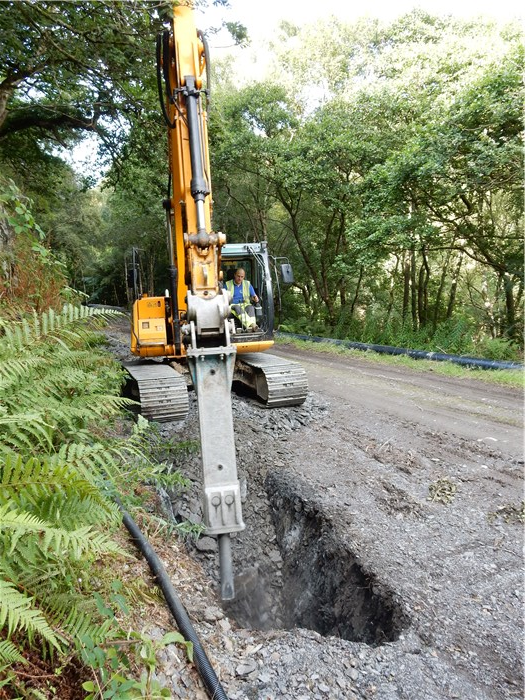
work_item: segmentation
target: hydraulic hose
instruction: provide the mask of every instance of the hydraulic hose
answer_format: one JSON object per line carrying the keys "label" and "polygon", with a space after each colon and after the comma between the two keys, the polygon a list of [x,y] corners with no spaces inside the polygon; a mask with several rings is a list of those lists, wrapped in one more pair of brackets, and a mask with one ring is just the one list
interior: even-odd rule
{"label": "hydraulic hose", "polygon": [[133,519],[117,499],[118,505],[123,515],[123,522],[130,533],[136,545],[145,557],[163,593],[167,603],[180,631],[185,639],[193,644],[195,666],[204,684],[209,697],[215,700],[229,700],[202,646],[185,609],[174,588],[160,559]]}
{"label": "hydraulic hose", "polygon": [[205,93],[206,97],[206,106],[208,113],[210,109],[211,89],[211,78],[210,59],[209,44],[206,36],[202,31],[198,30],[197,35],[203,44],[204,48],[205,67],[206,75],[206,88],[203,92]]}
{"label": "hydraulic hose", "polygon": [[168,32],[164,32],[157,35],[156,44],[156,64],[157,84],[159,100],[163,116],[168,127],[172,129],[175,128],[175,122],[171,122],[166,106],[162,82],[162,65],[164,65],[164,77],[167,96],[168,101],[171,97],[171,88],[169,84],[169,74],[166,67],[167,55],[167,48],[166,36],[170,37]]}
{"label": "hydraulic hose", "polygon": [[424,359],[434,361],[447,361],[459,365],[487,370],[523,370],[523,365],[517,362],[505,361],[500,361],[469,357],[429,351],[415,350],[391,346],[371,344],[299,334],[279,332],[279,336],[314,342],[323,342],[348,348],[366,351],[370,350],[379,353],[394,355],[405,355],[415,359]]}

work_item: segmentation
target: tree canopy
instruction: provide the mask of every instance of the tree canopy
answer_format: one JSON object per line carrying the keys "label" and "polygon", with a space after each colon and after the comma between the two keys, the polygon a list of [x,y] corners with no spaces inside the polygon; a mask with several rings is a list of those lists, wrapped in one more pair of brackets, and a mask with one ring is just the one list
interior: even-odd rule
{"label": "tree canopy", "polygon": [[[296,283],[284,296],[288,327],[378,342],[457,346],[502,338],[521,342],[523,285],[522,227],[523,223],[521,125],[523,42],[519,26],[432,16],[418,10],[387,24],[367,17],[349,25],[335,19],[303,28],[285,22],[274,45],[270,79],[239,87],[233,61],[218,62],[213,69],[209,122],[215,228],[224,231],[230,241],[268,239],[272,253],[289,257],[294,266]],[[145,252],[145,287],[163,289],[164,233],[161,203],[167,184],[166,136],[157,105],[153,41],[167,11],[164,3],[145,1],[117,2],[0,2],[0,44],[5,61],[0,72],[0,160],[8,173],[33,199],[51,244],[68,269],[74,284],[99,300],[125,302],[124,261],[132,247]],[[85,132],[97,133],[112,165],[99,192],[92,192],[59,158],[53,144],[70,145]],[[244,41],[243,27],[232,27]]]}
{"label": "tree canopy", "polygon": [[[240,202],[250,186],[250,201],[266,201],[266,215],[259,213],[257,231],[269,231],[271,238],[294,259],[310,325],[314,320],[360,337],[391,342],[392,328],[409,327],[421,340],[434,334],[438,325],[460,318],[464,328],[484,328],[491,336],[522,337],[516,310],[523,295],[522,248],[522,180],[521,123],[523,48],[520,32],[513,26],[501,28],[490,22],[458,22],[415,11],[388,26],[366,19],[350,27],[333,22],[300,30],[285,24],[277,59],[286,70],[274,70],[283,87],[255,86],[226,97],[219,117],[221,137],[213,144],[214,174],[232,202]],[[267,109],[265,122],[261,122],[260,99],[273,89],[275,110]],[[268,130],[285,101],[288,115],[278,132]],[[469,300],[469,314],[457,307],[458,283]],[[287,48],[286,38],[293,42],[293,52]]]}

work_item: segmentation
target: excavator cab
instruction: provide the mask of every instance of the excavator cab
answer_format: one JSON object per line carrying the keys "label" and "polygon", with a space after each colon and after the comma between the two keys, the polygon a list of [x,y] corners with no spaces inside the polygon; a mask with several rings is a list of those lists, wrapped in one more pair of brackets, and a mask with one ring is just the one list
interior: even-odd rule
{"label": "excavator cab", "polygon": [[260,330],[255,333],[244,333],[241,328],[236,328],[236,332],[232,336],[232,341],[235,345],[239,341],[254,341],[258,343],[262,341],[272,341],[274,329],[274,301],[268,251],[266,242],[258,243],[224,244],[221,251],[221,266],[224,284],[233,278],[234,273],[237,268],[244,268],[246,275],[246,279],[250,281],[259,299],[259,303],[255,305],[256,323]]}

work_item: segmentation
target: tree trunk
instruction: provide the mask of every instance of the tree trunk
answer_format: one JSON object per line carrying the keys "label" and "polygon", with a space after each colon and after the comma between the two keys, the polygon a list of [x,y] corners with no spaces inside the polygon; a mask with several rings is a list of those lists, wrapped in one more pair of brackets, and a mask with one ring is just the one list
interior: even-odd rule
{"label": "tree trunk", "polygon": [[439,309],[441,302],[442,297],[445,284],[452,251],[449,250],[444,264],[443,266],[439,284],[434,305],[433,315],[432,320],[432,332],[435,332],[438,324],[439,318]]}
{"label": "tree trunk", "polygon": [[148,266],[148,296],[154,296],[155,292],[154,285],[155,260],[153,255],[149,255]]}
{"label": "tree trunk", "polygon": [[450,290],[446,316],[446,320],[449,320],[452,316],[454,309],[458,283],[461,268],[463,260],[463,253],[460,253],[457,264],[452,277],[452,281]]}
{"label": "tree trunk", "polygon": [[0,130],[7,116],[8,111],[7,108],[7,103],[12,94],[12,88],[6,86],[6,80],[0,85]]}
{"label": "tree trunk", "polygon": [[513,338],[515,336],[516,328],[516,321],[514,291],[512,280],[510,276],[504,273],[503,277],[505,298],[506,316],[506,326],[504,330],[504,335],[509,338]]}
{"label": "tree trunk", "polygon": [[427,323],[428,307],[428,283],[430,276],[430,270],[429,268],[425,250],[423,248],[421,252],[422,256],[422,264],[419,271],[418,282],[418,315],[419,327],[425,327]]}
{"label": "tree trunk", "polygon": [[287,211],[290,217],[290,228],[311,278],[319,298],[324,304],[328,312],[328,318],[330,326],[335,324],[335,311],[333,301],[327,290],[326,282],[326,276],[322,274],[314,264],[306,248],[305,243],[298,226],[296,214],[298,203],[294,209],[286,197],[279,193],[279,199]]}
{"label": "tree trunk", "polygon": [[411,250],[410,261],[410,272],[411,294],[411,304],[412,326],[413,330],[416,331],[418,327],[417,302],[416,268],[415,252]]}
{"label": "tree trunk", "polygon": [[362,282],[364,271],[363,265],[360,268],[359,275],[355,291],[350,310],[350,318],[353,318],[355,309],[359,295],[360,289]]}
{"label": "tree trunk", "polygon": [[391,281],[389,295],[389,301],[386,314],[385,325],[389,322],[394,304],[395,296],[394,291],[395,293],[396,279],[397,275],[400,261],[398,256],[396,256],[396,265],[394,270],[391,276]]}
{"label": "tree trunk", "polygon": [[402,315],[403,325],[407,319],[410,299],[410,287],[411,271],[409,258],[405,257],[403,263],[403,298]]}

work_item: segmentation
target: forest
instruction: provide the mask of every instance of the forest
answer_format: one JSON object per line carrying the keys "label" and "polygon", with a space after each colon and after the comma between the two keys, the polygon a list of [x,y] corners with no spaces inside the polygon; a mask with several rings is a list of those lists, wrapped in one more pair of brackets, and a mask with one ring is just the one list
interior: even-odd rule
{"label": "forest", "polygon": [[[268,240],[271,254],[289,258],[296,280],[282,295],[281,330],[503,359],[517,359],[522,347],[523,258],[522,121],[523,36],[520,25],[432,16],[416,10],[390,23],[368,18],[347,25],[333,17],[310,27],[283,23],[270,44],[271,60],[265,81],[236,76],[235,58],[213,59],[213,33],[210,37],[212,67],[208,107],[215,230],[224,231],[229,242]],[[101,2],[2,2],[0,6],[0,304],[5,314],[15,301],[25,309],[46,309],[50,302],[42,291],[51,277],[63,302],[74,296],[90,302],[124,306],[130,302],[125,275],[133,248],[140,251],[143,290],[161,292],[166,286],[166,238],[162,200],[167,191],[167,139],[158,101],[155,65],[155,37],[170,13],[169,3],[151,1]],[[87,138],[97,143],[99,176],[72,168],[71,156]],[[235,41],[248,42],[241,25],[229,23]]]}

